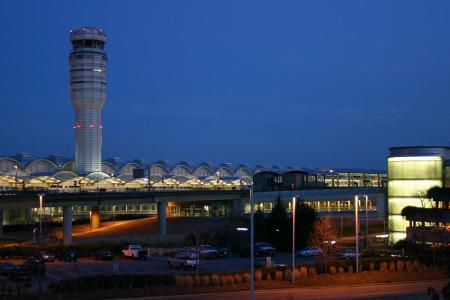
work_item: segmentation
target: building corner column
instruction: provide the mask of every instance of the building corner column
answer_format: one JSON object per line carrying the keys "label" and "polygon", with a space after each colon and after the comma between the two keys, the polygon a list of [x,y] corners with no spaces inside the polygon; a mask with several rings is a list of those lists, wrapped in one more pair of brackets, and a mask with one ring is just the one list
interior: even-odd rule
{"label": "building corner column", "polygon": [[158,216],[158,220],[159,234],[160,238],[165,238],[167,234],[167,212],[166,214],[167,206],[167,201],[160,201],[162,202],[158,202],[157,207]]}

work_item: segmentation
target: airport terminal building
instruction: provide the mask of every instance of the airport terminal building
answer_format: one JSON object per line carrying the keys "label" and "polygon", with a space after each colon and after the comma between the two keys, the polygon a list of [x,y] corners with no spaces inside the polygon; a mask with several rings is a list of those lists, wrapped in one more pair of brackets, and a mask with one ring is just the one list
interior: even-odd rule
{"label": "airport terminal building", "polygon": [[[318,212],[333,215],[350,215],[354,207],[353,198],[355,194],[372,194],[369,203],[371,212],[376,212],[379,219],[385,214],[385,188],[387,181],[386,172],[377,170],[321,169],[256,165],[220,163],[222,164],[203,163],[195,164],[183,161],[175,164],[168,161],[147,162],[143,160],[122,161],[118,158],[111,158],[102,162],[100,171],[81,176],[77,175],[75,161],[62,156],[52,155],[45,158],[36,158],[30,153],[23,153],[8,157],[0,157],[0,190],[56,190],[65,192],[134,191],[151,190],[214,189],[229,190],[247,188],[253,183],[256,209],[269,213],[279,197],[284,202],[289,211],[293,193],[307,204],[315,208]],[[208,202],[181,203],[168,202],[168,216],[229,216],[233,209],[230,203]],[[108,217],[124,214],[137,214],[152,215],[158,212],[155,204],[144,205],[111,205],[99,207],[103,216]],[[30,222],[38,211],[26,212],[16,211],[5,211],[4,223],[23,222]],[[90,207],[74,207],[74,218],[89,216]],[[46,217],[60,218],[62,212],[61,208],[44,208]],[[239,209],[244,213],[251,211],[248,201]]]}

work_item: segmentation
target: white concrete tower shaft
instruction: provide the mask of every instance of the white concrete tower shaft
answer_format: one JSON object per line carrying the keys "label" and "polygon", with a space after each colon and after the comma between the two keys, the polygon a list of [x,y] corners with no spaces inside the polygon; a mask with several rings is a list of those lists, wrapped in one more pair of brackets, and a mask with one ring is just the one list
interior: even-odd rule
{"label": "white concrete tower shaft", "polygon": [[103,127],[101,115],[106,95],[106,85],[107,55],[104,50],[104,46],[106,42],[106,36],[103,30],[90,27],[81,27],[83,28],[71,31],[70,39],[73,47],[69,56],[70,72],[70,96],[72,105],[75,111],[75,119],[73,127],[75,131],[75,168],[78,175],[85,175],[97,171],[101,171],[102,153],[102,135]]}

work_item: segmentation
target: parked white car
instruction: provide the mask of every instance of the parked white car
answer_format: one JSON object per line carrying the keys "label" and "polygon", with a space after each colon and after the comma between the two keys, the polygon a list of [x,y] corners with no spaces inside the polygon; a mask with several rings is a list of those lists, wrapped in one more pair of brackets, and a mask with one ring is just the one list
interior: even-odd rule
{"label": "parked white car", "polygon": [[141,245],[128,245],[128,247],[122,250],[122,253],[124,257],[138,258],[143,257],[143,254],[147,255],[148,254],[143,251],[148,252],[144,250]]}

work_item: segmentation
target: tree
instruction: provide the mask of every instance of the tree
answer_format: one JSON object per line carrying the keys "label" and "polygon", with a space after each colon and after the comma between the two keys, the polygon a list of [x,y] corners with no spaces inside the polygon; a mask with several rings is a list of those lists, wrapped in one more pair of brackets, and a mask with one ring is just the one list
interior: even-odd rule
{"label": "tree", "polygon": [[309,238],[309,245],[315,247],[319,248],[321,251],[321,258],[325,265],[325,269],[327,269],[328,263],[330,260],[334,259],[340,249],[337,243],[337,231],[335,228],[335,226],[329,217],[324,218],[318,218],[314,223],[314,228]]}
{"label": "tree", "polygon": [[267,240],[267,219],[262,209],[258,208],[255,213],[254,216],[254,234],[255,240],[259,241],[263,241]]}
{"label": "tree", "polygon": [[282,249],[289,249],[290,245],[291,237],[290,220],[287,215],[285,206],[279,197],[276,202],[272,210],[267,219],[266,225],[266,229],[267,241],[272,244],[277,248]]}
{"label": "tree", "polygon": [[196,221],[195,219],[193,224],[192,229],[185,239],[187,245],[195,249],[196,257],[196,275],[198,276],[199,255],[199,251],[200,245],[206,244],[211,239],[213,231],[213,227],[211,223],[206,220],[202,218],[198,218]]}
{"label": "tree", "polygon": [[311,207],[307,205],[300,201],[296,205],[296,221],[295,228],[296,234],[295,238],[296,240],[296,249],[301,249],[307,246],[310,235],[314,228],[314,223],[317,218],[317,214],[315,210]]}

